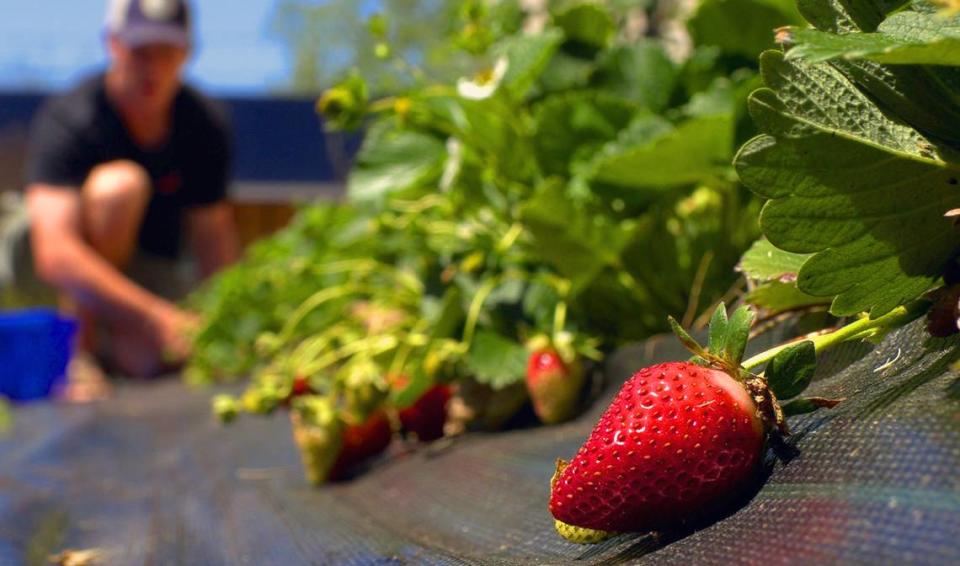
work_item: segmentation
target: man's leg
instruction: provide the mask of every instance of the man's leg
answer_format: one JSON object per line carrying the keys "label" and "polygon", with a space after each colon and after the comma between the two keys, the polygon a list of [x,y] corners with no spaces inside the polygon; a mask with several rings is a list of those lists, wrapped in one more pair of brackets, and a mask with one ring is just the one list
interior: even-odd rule
{"label": "man's leg", "polygon": [[112,264],[122,270],[128,265],[136,248],[139,231],[151,192],[149,176],[142,167],[131,161],[114,161],[94,168],[83,187],[83,218],[84,234],[89,244]]}
{"label": "man's leg", "polygon": [[[91,172],[82,188],[84,237],[92,248],[120,270],[124,270],[129,264],[136,250],[139,231],[151,193],[150,178],[141,166],[131,161],[115,161],[100,165]],[[159,369],[160,359],[151,337],[139,329],[107,324],[109,362],[122,372],[134,376],[152,375]],[[96,343],[98,318],[95,312],[82,308],[77,313],[81,321],[81,344],[92,352],[103,351],[103,346]]]}

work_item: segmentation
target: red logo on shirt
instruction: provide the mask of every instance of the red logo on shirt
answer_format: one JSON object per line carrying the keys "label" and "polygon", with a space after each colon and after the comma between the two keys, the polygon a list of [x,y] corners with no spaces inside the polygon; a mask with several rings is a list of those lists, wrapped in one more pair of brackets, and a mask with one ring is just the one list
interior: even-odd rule
{"label": "red logo on shirt", "polygon": [[156,180],[155,187],[156,192],[166,195],[172,194],[178,191],[181,185],[182,181],[180,173],[178,171],[174,171],[163,176]]}

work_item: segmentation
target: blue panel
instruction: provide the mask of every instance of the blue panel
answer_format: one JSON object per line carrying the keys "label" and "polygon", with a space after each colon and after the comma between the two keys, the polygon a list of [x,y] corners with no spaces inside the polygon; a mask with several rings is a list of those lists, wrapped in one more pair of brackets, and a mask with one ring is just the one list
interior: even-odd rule
{"label": "blue panel", "polygon": [[[352,156],[356,153],[361,138],[359,134],[325,136],[321,120],[315,111],[313,99],[225,98],[218,100],[231,118],[234,129],[234,181],[325,183],[341,180]],[[38,93],[22,94],[0,94],[0,144],[7,145],[2,149],[19,153],[24,151],[25,136],[30,120],[46,95]],[[22,179],[22,171],[0,171],[2,179]]]}
{"label": "blue panel", "polygon": [[[315,111],[313,99],[244,99],[222,99],[232,119],[235,135],[235,175],[238,180],[318,182],[329,182],[342,177],[346,163],[337,163],[338,150],[353,156],[359,143],[359,135],[334,135],[328,140],[323,131],[322,121]],[[331,147],[327,143],[340,145]]]}

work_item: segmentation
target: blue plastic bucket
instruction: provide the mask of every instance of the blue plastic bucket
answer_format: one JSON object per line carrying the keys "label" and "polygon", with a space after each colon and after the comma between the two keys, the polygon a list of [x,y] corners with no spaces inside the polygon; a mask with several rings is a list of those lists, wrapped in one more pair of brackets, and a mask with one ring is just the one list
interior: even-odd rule
{"label": "blue plastic bucket", "polygon": [[62,317],[53,309],[30,309],[17,311],[0,312],[0,395],[4,395],[13,400],[28,400],[46,397],[60,389],[65,383],[67,365],[72,354],[77,325],[74,319]]}

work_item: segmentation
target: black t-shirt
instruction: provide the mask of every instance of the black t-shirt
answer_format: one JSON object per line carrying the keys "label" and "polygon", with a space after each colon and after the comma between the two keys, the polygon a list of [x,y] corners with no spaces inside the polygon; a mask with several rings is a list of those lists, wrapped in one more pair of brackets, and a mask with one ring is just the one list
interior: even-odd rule
{"label": "black t-shirt", "polygon": [[106,96],[104,75],[100,74],[85,81],[70,91],[47,101],[38,112],[32,124],[26,172],[26,184],[40,183],[80,189],[94,166],[116,160],[131,160],[145,168],[151,178],[153,191],[139,235],[139,249],[161,256],[175,258],[180,252],[184,210],[214,203],[226,197],[230,162],[230,132],[225,117],[213,103],[189,87],[183,87],[174,101],[172,130],[167,142],[161,147],[145,150],[134,143],[128,134],[117,112]]}

